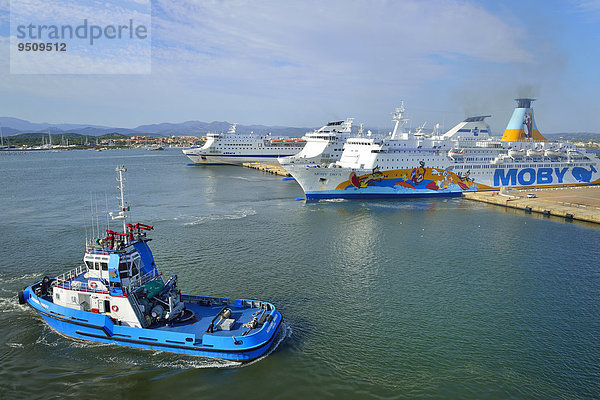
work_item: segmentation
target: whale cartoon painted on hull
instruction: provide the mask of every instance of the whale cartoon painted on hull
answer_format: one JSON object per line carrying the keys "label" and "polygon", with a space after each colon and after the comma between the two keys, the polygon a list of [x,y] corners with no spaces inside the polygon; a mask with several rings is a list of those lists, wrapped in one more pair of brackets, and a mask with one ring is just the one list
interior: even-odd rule
{"label": "whale cartoon painted on hull", "polygon": [[573,177],[578,181],[581,182],[585,182],[589,183],[591,181],[593,173],[597,172],[597,171],[592,164],[589,171],[586,169],[582,167],[574,167],[572,173]]}

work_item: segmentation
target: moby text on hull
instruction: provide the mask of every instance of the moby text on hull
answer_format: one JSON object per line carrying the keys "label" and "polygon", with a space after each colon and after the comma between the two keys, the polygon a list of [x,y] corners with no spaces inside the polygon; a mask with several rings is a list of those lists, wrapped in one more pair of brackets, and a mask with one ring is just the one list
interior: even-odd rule
{"label": "moby text on hull", "polygon": [[497,190],[501,187],[525,188],[574,186],[596,184],[600,183],[600,176],[596,159],[591,155],[566,142],[549,142],[539,132],[536,126],[531,105],[532,99],[517,99],[518,105],[501,139],[492,138],[484,116],[470,117],[443,134],[402,133],[398,130],[406,121],[403,107],[394,113],[395,127],[389,136],[377,138],[352,138],[347,141],[341,159],[337,162],[326,166],[304,165],[297,164],[285,167],[302,187],[308,199],[333,198],[448,196],[457,196],[466,191]]}

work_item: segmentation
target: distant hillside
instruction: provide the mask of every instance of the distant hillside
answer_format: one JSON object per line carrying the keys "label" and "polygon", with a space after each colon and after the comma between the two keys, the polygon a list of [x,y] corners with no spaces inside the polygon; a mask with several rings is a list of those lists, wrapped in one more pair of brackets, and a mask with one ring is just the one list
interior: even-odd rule
{"label": "distant hillside", "polygon": [[[52,144],[60,144],[81,145],[88,143],[94,143],[98,140],[120,138],[128,138],[128,135],[122,135],[118,133],[113,133],[100,136],[84,135],[69,132],[65,133],[50,133]],[[37,132],[35,133],[31,133],[15,134],[5,138],[5,144],[9,143],[13,146],[20,146],[24,145],[29,146],[38,146],[42,144],[42,142],[47,144],[49,140],[49,134]]]}
{"label": "distant hillside", "polygon": [[109,129],[113,129],[109,127],[104,126],[81,124],[62,124],[40,123],[34,123],[21,119],[9,117],[0,117],[0,122],[3,133],[8,129],[12,129],[21,132],[31,132],[46,131],[57,132],[74,131],[86,128]]}
{"label": "distant hillside", "polygon": [[[59,134],[73,133],[90,136],[99,136],[114,133],[130,136],[142,135],[159,137],[164,136],[203,136],[209,132],[227,132],[233,123],[225,121],[214,121],[209,123],[200,121],[188,121],[180,123],[165,123],[141,125],[133,129],[93,125],[75,124],[64,124],[32,123],[22,119],[7,117],[0,117],[0,123],[4,137],[22,133]],[[253,132],[259,134],[271,133],[275,135],[288,136],[300,136],[313,129],[278,126],[250,125],[237,125],[237,133],[248,133]]]}
{"label": "distant hillside", "polygon": [[571,140],[590,141],[588,140],[596,141],[600,140],[600,133],[580,132],[575,133],[545,133],[544,135],[549,139],[553,139],[553,140],[557,139],[561,137],[566,140]]}
{"label": "distant hillside", "polygon": [[[209,123],[200,121],[187,121],[182,123],[164,123],[148,125],[142,125],[135,128],[133,131],[164,136],[202,136],[209,132],[227,132],[233,124],[226,121],[214,121]],[[250,133],[263,134],[272,133],[273,135],[290,136],[301,136],[313,129],[307,128],[300,128],[277,126],[251,125],[243,125],[237,124],[236,133]]]}
{"label": "distant hillside", "polygon": [[[233,123],[225,121],[204,122],[200,121],[189,121],[178,123],[164,123],[141,125],[133,129],[103,126],[97,125],[33,123],[22,119],[7,117],[0,117],[0,126],[4,137],[25,133],[54,134],[65,134],[70,133],[95,137],[115,133],[127,136],[152,136],[156,137],[169,136],[203,136],[210,132],[227,132]],[[264,134],[271,133],[276,136],[282,136],[299,137],[318,127],[306,128],[279,126],[253,125],[243,125],[237,124],[237,133],[249,133]],[[600,140],[600,133],[543,133],[550,139],[556,139],[560,137],[570,140]],[[387,133],[391,130],[369,127],[364,127],[365,133],[369,130],[377,134]],[[353,125],[353,133],[358,132],[358,125]],[[423,132],[430,133],[431,129],[426,128]]]}

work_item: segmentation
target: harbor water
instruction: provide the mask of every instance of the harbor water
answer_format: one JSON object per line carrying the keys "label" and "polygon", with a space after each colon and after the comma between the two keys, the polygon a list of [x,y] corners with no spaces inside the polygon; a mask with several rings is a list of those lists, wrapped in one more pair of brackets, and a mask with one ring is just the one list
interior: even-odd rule
{"label": "harbor water", "polygon": [[[0,229],[0,398],[54,399],[75,398],[134,399],[168,398],[299,399],[315,398],[372,399],[588,399],[600,397],[600,227],[530,214],[457,198],[429,198],[383,201],[295,201],[304,194],[297,183],[251,169],[230,166],[190,167],[180,149],[163,151],[127,150],[52,152],[1,152]],[[47,327],[30,308],[18,304],[17,291],[47,275],[54,276],[81,265],[86,235],[92,236],[90,206],[99,212],[95,224],[106,230],[105,210],[117,207],[114,168],[123,163],[128,169],[126,189],[134,220],[155,226],[151,244],[159,267],[166,274],[177,274],[183,293],[269,300],[283,313],[286,325],[270,355],[245,366],[200,358],[75,341],[61,336]]]}

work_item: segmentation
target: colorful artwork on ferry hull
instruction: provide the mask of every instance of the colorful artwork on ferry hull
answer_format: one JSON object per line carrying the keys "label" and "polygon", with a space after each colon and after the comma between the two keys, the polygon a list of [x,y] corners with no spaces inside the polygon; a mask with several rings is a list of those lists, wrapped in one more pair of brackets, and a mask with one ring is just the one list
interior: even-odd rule
{"label": "colorful artwork on ferry hull", "polygon": [[371,173],[359,176],[353,169],[348,180],[343,182],[336,187],[337,190],[371,189],[378,192],[382,189],[387,191],[391,190],[399,192],[439,193],[448,193],[468,191],[489,190],[494,188],[475,182],[470,176],[470,172],[462,173],[457,174],[451,171],[451,167],[444,170],[436,168],[426,168],[424,162],[420,162],[418,167],[411,169],[403,169],[384,171],[374,168]]}

